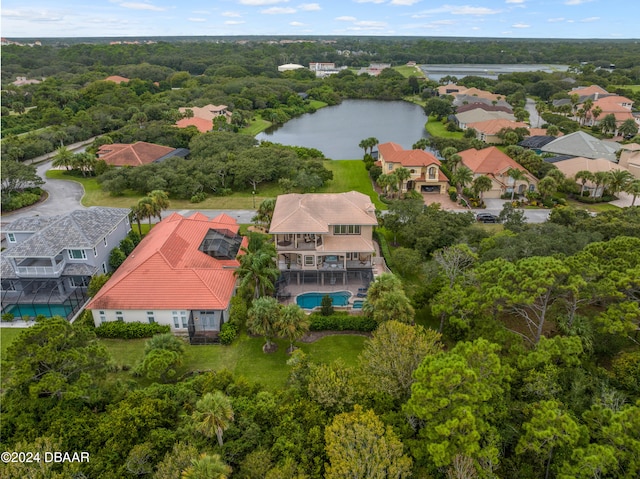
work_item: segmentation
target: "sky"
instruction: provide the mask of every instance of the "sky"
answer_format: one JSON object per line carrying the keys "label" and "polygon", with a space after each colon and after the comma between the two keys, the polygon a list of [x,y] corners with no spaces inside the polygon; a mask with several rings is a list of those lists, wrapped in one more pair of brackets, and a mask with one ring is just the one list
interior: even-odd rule
{"label": "sky", "polygon": [[530,38],[597,38],[601,39],[640,38],[640,0],[332,0],[2,0],[0,31],[4,38],[98,37],[273,35],[404,36]]}

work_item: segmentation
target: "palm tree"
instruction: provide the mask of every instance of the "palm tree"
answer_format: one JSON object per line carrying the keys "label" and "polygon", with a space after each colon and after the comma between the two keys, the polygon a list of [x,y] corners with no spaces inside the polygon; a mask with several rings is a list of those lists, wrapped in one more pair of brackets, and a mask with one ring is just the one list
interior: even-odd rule
{"label": "palm tree", "polygon": [[474,179],[472,184],[472,188],[475,194],[479,196],[480,200],[483,200],[483,196],[484,192],[490,191],[493,185],[492,180],[488,176],[484,175],[480,175]]}
{"label": "palm tree", "polygon": [[447,167],[451,173],[451,174],[455,174],[455,173],[459,166],[462,162],[462,157],[456,153],[450,155],[447,160]]}
{"label": "palm tree", "polygon": [[585,188],[588,181],[594,181],[595,179],[594,174],[587,170],[581,170],[576,173],[574,177],[577,182],[581,182],[581,187],[580,196],[582,197],[584,193]]}
{"label": "palm tree", "polygon": [[86,152],[82,152],[73,155],[71,164],[72,168],[77,169],[81,172],[83,177],[87,177],[87,173],[93,174],[94,169],[97,162],[96,157],[90,153]]}
{"label": "palm tree", "polygon": [[161,215],[162,211],[168,209],[170,205],[168,194],[164,191],[160,190],[152,190],[147,196],[151,198],[157,208],[157,216],[160,222],[162,220]]}
{"label": "palm tree", "polygon": [[630,137],[636,135],[638,132],[638,126],[634,120],[630,118],[630,119],[625,120],[622,124],[619,129],[620,134],[626,137]]}
{"label": "palm tree", "polygon": [[606,134],[615,132],[617,126],[615,116],[612,114],[607,114],[603,119],[601,123],[600,123],[602,131]]}
{"label": "palm tree", "polygon": [[379,140],[377,138],[373,137],[369,137],[367,140],[368,142],[369,150],[369,154],[372,154],[373,148],[379,144]]}
{"label": "palm tree", "polygon": [[368,147],[368,140],[366,139],[362,139],[364,140],[361,140],[358,146],[363,149],[364,155],[362,156],[366,156]]}
{"label": "palm tree", "polygon": [[254,300],[251,307],[248,312],[247,325],[249,332],[259,335],[264,336],[266,343],[263,349],[266,352],[275,350],[272,339],[275,336],[277,325],[280,321],[281,307],[275,298],[266,296]]}
{"label": "palm tree", "polygon": [[511,201],[513,201],[515,194],[517,181],[527,181],[527,177],[525,173],[521,170],[517,168],[509,168],[506,172],[509,178],[513,179],[513,185],[512,190]]}
{"label": "palm tree", "polygon": [[[458,192],[458,195],[460,195],[465,187],[473,181],[473,172],[469,167],[463,166],[458,168],[452,176],[452,180]],[[453,156],[458,156],[457,154]]]}
{"label": "palm tree", "polygon": [[381,174],[376,181],[376,184],[383,190],[383,194],[387,195],[391,182],[392,178],[389,174]]}
{"label": "palm tree", "polygon": [[231,467],[224,463],[218,454],[210,455],[204,453],[197,459],[193,459],[191,465],[181,473],[181,479],[228,479],[232,469]]}
{"label": "palm tree", "polygon": [[136,205],[135,210],[140,218],[148,218],[149,222],[149,226],[151,226],[151,219],[159,214],[158,212],[158,208],[156,204],[151,197],[147,196],[140,199]]}
{"label": "palm tree", "polygon": [[562,189],[562,186],[566,184],[566,177],[564,173],[557,168],[554,167],[547,172],[545,176],[548,177],[553,178],[556,182],[558,189]]}
{"label": "palm tree", "polygon": [[308,332],[310,325],[310,323],[304,311],[296,304],[289,304],[281,308],[280,316],[275,326],[279,336],[282,336],[290,341],[290,346],[287,352],[293,352],[294,349],[293,342],[303,337]]}
{"label": "palm tree", "polygon": [[416,150],[417,149],[424,150],[429,147],[429,140],[426,138],[422,138],[412,145],[412,149]]}
{"label": "palm tree", "polygon": [[594,182],[596,187],[595,189],[594,196],[596,196],[601,185],[602,189],[599,196],[603,196],[605,190],[608,185],[609,180],[609,176],[608,172],[600,171],[595,173],[594,174]]}
{"label": "palm tree", "polygon": [[55,156],[53,158],[52,167],[57,168],[64,167],[68,172],[73,163],[74,157],[74,153],[65,146],[62,146],[57,149]]}
{"label": "palm tree", "polygon": [[637,197],[640,196],[640,179],[636,179],[634,180],[629,182],[625,188],[625,192],[633,196],[633,200],[632,201],[631,206],[634,206]]}
{"label": "palm tree", "polygon": [[611,193],[615,195],[624,190],[629,182],[633,180],[633,176],[626,170],[617,169],[609,171],[609,180],[608,182]]}
{"label": "palm tree", "polygon": [[537,186],[538,190],[542,196],[543,202],[547,196],[552,194],[556,192],[558,185],[556,181],[553,177],[547,176],[539,181]]}
{"label": "palm tree", "polygon": [[398,186],[398,190],[402,193],[402,187],[403,183],[411,177],[411,173],[410,172],[407,168],[401,167],[394,171],[394,173],[397,179]]}
{"label": "palm tree", "polygon": [[272,290],[274,286],[274,282],[278,277],[280,273],[275,264],[275,259],[277,254],[273,243],[268,243],[264,242],[257,250],[252,251],[248,248],[242,247],[241,251],[237,257],[240,264],[239,268],[233,272],[240,280],[239,286],[243,288],[253,284],[254,298],[259,298],[261,294],[266,295],[268,291]]}
{"label": "palm tree", "polygon": [[591,112],[591,113],[593,120],[594,125],[595,123],[602,112],[602,108],[600,106],[596,106]]}
{"label": "palm tree", "polygon": [[196,430],[208,438],[216,436],[220,447],[223,445],[223,433],[234,419],[234,414],[230,399],[221,391],[217,390],[212,393],[207,393],[196,403],[196,407],[192,415]]}

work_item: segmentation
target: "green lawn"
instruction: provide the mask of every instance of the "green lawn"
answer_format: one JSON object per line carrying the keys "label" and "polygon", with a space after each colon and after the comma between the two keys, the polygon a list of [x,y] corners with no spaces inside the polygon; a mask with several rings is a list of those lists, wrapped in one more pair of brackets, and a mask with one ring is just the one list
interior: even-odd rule
{"label": "green lawn", "polygon": [[261,118],[254,118],[247,127],[240,129],[239,133],[247,135],[254,136],[270,127],[272,123],[268,121]]}
{"label": "green lawn", "polygon": [[412,76],[419,77],[423,77],[425,76],[423,72],[420,68],[416,66],[411,66],[403,65],[399,66],[393,67],[393,70],[397,71],[407,78]]}
{"label": "green lawn", "polygon": [[[359,191],[370,196],[377,208],[386,209],[385,205],[378,199],[378,195],[374,190],[363,162],[358,160],[328,160],[323,163],[327,168],[334,172],[334,179],[317,192],[336,193],[354,190]],[[177,210],[212,209],[254,209],[254,200],[257,207],[264,199],[275,197],[283,193],[276,183],[266,183],[258,186],[255,199],[251,191],[235,192],[228,196],[211,196],[199,203],[192,203],[187,200],[179,200],[171,199],[169,208]],[[142,196],[131,192],[127,192],[120,196],[113,196],[107,192],[102,191],[95,178],[83,178],[62,170],[50,170],[46,172],[48,178],[69,180],[81,183],[86,191],[81,203],[85,206],[104,206],[130,208],[136,204]]]}
{"label": "green lawn", "polygon": [[439,121],[433,116],[429,116],[429,119],[426,125],[427,132],[434,136],[448,138],[463,138],[463,132],[451,132],[446,129],[446,126]]}
{"label": "green lawn", "polygon": [[586,210],[590,212],[598,213],[606,211],[617,210],[621,209],[618,206],[607,203],[600,203],[592,204],[582,203],[578,201],[571,199],[567,199],[567,204],[573,207],[578,209],[582,209]]}
{"label": "green lawn", "polygon": [[[265,340],[261,337],[250,337],[243,335],[230,346],[215,345],[201,346],[187,345],[184,364],[180,369],[179,374],[197,370],[219,370],[226,369],[238,376],[243,376],[253,382],[260,382],[271,391],[284,387],[289,373],[289,367],[286,363],[289,356],[285,353],[289,342],[278,340],[278,351],[272,354],[266,354],[261,351]],[[315,363],[330,363],[340,358],[349,366],[355,365],[358,357],[363,348],[366,337],[355,335],[331,335],[312,343],[296,343]],[[143,356],[146,339],[125,340],[101,339],[117,367],[128,366],[132,369]],[[7,348],[23,329],[19,328],[0,328],[0,350],[3,357]],[[110,378],[113,379],[124,376],[128,379],[133,377],[129,371],[110,374]],[[147,384],[144,379],[140,384]]]}

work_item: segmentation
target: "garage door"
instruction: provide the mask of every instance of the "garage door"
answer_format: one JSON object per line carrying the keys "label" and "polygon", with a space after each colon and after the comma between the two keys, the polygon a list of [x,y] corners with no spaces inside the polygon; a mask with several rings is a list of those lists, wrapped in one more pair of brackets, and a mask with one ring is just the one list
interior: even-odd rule
{"label": "garage door", "polygon": [[421,192],[426,193],[439,193],[440,191],[440,187],[436,185],[436,186],[427,185],[423,185],[422,187],[421,185]]}

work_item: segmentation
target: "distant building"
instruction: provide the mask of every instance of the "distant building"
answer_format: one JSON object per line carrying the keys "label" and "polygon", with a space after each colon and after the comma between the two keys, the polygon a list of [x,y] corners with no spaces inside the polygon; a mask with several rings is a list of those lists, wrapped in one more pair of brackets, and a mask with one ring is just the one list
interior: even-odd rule
{"label": "distant building", "polygon": [[292,71],[305,68],[303,65],[289,63],[289,64],[280,65],[278,66],[278,70],[279,72]]}
{"label": "distant building", "polygon": [[108,81],[113,82],[118,84],[125,83],[125,84],[129,82],[131,80],[130,79],[117,75],[113,75],[106,78],[105,77],[105,81]]}
{"label": "distant building", "polygon": [[97,153],[98,159],[104,160],[109,165],[119,167],[127,166],[132,167],[141,166],[156,162],[161,162],[172,156],[178,156],[183,157],[188,155],[189,150],[183,149],[177,149],[165,146],[140,141],[133,144],[106,144],[101,146]]}

